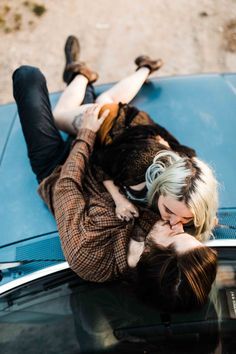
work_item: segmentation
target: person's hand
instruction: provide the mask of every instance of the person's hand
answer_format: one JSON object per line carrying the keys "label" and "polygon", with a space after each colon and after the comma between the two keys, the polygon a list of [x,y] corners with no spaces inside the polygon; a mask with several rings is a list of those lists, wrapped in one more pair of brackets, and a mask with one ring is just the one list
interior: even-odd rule
{"label": "person's hand", "polygon": [[151,240],[158,244],[161,244],[165,246],[169,245],[172,241],[172,237],[179,234],[183,234],[184,232],[183,226],[181,223],[171,226],[168,221],[158,220],[154,225],[149,233],[147,237],[147,239]]}
{"label": "person's hand", "polygon": [[129,221],[135,217],[138,217],[139,215],[138,209],[125,197],[121,195],[119,199],[115,201],[116,205],[116,209],[115,210],[117,217],[121,220]]}
{"label": "person's hand", "polygon": [[100,118],[97,117],[102,106],[103,105],[98,104],[94,104],[94,105],[90,107],[85,111],[83,115],[81,124],[81,128],[89,129],[93,131],[93,132],[97,132],[104,121],[109,114],[109,110],[108,109],[104,111]]}
{"label": "person's hand", "polygon": [[156,222],[152,228],[152,231],[156,233],[163,234],[161,235],[173,236],[184,232],[183,225],[180,223],[174,224],[176,225],[171,226],[168,221],[160,220]]}
{"label": "person's hand", "polygon": [[171,229],[175,235],[178,234],[184,233],[184,228],[182,223],[180,222],[176,224],[172,226],[171,225]]}

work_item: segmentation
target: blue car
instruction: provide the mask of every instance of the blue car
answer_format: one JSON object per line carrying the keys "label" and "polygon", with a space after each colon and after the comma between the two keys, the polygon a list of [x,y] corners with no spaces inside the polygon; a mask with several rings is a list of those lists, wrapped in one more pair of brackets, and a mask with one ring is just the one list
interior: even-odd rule
{"label": "blue car", "polygon": [[[15,103],[0,106],[0,194],[1,198],[0,217],[0,353],[130,353],[214,353],[236,353],[236,261],[236,185],[235,181],[236,161],[236,74],[212,74],[154,79],[145,84],[140,92],[132,103],[139,108],[149,113],[151,117],[170,131],[184,144],[194,148],[200,158],[209,163],[215,171],[220,184],[220,193],[219,224],[214,231],[215,237],[208,244],[217,249],[219,256],[219,267],[217,280],[208,303],[201,311],[184,314],[163,313],[139,302],[127,286],[119,282],[100,284],[85,282],[72,272],[64,258],[61,248],[55,220],[37,194],[37,183],[30,167]],[[56,103],[60,93],[50,95],[52,106]],[[109,85],[96,86],[96,93],[102,93]]]}

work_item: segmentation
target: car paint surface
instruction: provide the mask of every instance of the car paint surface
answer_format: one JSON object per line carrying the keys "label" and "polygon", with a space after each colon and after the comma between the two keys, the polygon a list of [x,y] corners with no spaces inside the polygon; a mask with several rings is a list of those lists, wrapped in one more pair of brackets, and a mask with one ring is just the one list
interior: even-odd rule
{"label": "car paint surface", "polygon": [[[169,130],[184,144],[195,148],[199,156],[213,167],[220,183],[220,208],[226,208],[228,215],[235,215],[236,197],[235,173],[236,167],[236,145],[235,141],[236,121],[236,74],[212,74],[210,75],[200,75],[154,79],[145,84],[135,99],[132,104],[149,113],[152,118]],[[59,263],[64,258],[60,246],[55,220],[37,194],[37,183],[29,164],[26,147],[17,113],[16,104],[0,106],[0,122],[1,126],[0,135],[0,193],[1,197],[0,214],[0,261],[6,261],[36,259],[57,259]],[[42,261],[25,265],[23,269],[25,273],[48,266],[51,261]],[[52,106],[56,103],[60,93],[50,95]],[[111,85],[107,84],[96,87],[96,92],[100,93]],[[10,281],[12,274],[4,278]],[[19,276],[19,268],[14,276]]]}

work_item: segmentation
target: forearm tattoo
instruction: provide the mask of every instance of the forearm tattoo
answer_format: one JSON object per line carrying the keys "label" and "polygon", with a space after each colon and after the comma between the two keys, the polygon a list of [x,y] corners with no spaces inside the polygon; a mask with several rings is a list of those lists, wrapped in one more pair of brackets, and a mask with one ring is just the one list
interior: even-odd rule
{"label": "forearm tattoo", "polygon": [[81,113],[77,115],[76,115],[72,123],[72,126],[76,134],[77,134],[77,133],[79,130],[81,126],[83,114]]}

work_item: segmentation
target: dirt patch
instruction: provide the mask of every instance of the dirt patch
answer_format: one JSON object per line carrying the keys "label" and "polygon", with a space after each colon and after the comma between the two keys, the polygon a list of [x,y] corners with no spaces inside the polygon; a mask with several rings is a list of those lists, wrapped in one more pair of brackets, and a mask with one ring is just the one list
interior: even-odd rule
{"label": "dirt patch", "polygon": [[236,53],[236,19],[233,19],[226,23],[223,34],[225,42],[225,50],[234,53]]}
{"label": "dirt patch", "polygon": [[48,0],[0,0],[0,76],[1,80],[0,103],[13,101],[11,76],[14,70],[21,65],[28,65],[37,66],[45,74],[50,92],[58,91],[63,89],[62,74],[65,59],[63,50],[66,37],[73,34],[79,37],[81,45],[81,60],[85,60],[100,76],[98,83],[117,81],[135,70],[134,60],[138,55],[146,54],[154,58],[162,58],[165,64],[161,70],[154,74],[160,76],[180,75],[215,72],[236,72],[236,47],[235,28],[236,10],[236,0],[200,0],[196,1],[182,0],[121,0],[117,1],[103,0],[92,1],[84,0],[66,0],[62,1]]}
{"label": "dirt patch", "polygon": [[44,4],[41,4],[30,1],[13,2],[5,1],[0,6],[0,31],[6,34],[22,30],[26,30],[30,31],[34,27],[36,26],[38,21],[37,17],[41,17],[47,10]]}

